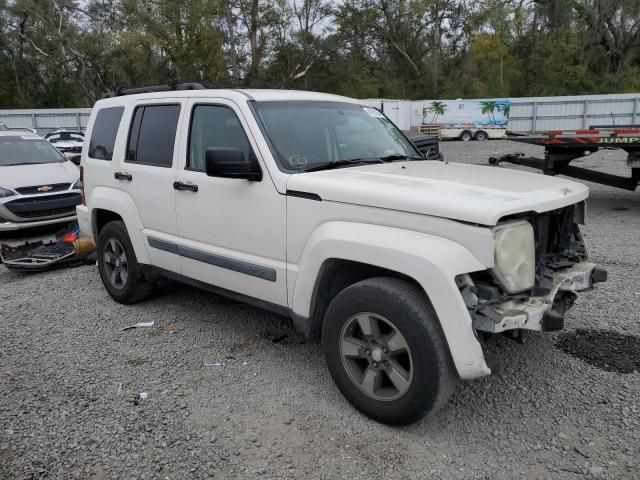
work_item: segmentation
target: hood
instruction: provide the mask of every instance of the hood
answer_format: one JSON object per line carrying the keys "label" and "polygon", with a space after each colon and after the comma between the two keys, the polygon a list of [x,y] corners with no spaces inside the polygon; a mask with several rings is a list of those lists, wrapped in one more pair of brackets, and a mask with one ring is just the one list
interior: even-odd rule
{"label": "hood", "polygon": [[287,183],[287,189],[317,194],[325,200],[390,209],[447,218],[485,225],[494,225],[504,216],[527,211],[544,212],[576,203],[588,198],[588,189],[585,185],[562,178],[498,167],[430,161],[416,161],[367,165],[291,175]]}
{"label": "hood", "polygon": [[69,161],[28,165],[0,166],[0,187],[12,189],[29,186],[44,185],[62,183],[72,183],[79,179],[79,171],[78,167]]}

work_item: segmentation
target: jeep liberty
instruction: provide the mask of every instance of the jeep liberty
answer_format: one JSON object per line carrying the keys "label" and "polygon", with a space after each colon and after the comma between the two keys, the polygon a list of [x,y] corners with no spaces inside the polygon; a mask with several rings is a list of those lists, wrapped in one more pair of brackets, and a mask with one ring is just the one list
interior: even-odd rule
{"label": "jeep liberty", "polygon": [[390,424],[407,424],[439,410],[458,381],[494,374],[500,365],[482,349],[487,337],[498,332],[521,338],[525,332],[563,329],[565,312],[571,307],[577,294],[606,279],[606,272],[589,262],[578,224],[584,223],[588,187],[567,179],[501,168],[427,160],[384,114],[360,100],[313,92],[273,90],[205,89],[197,83],[119,90],[94,104],[82,154],[82,204],[76,208],[81,230],[97,243],[99,273],[107,291],[118,303],[129,304],[148,298],[158,277],[166,277],[226,295],[290,317],[297,329],[310,337],[321,337],[327,367],[339,390],[358,409],[375,420]]}

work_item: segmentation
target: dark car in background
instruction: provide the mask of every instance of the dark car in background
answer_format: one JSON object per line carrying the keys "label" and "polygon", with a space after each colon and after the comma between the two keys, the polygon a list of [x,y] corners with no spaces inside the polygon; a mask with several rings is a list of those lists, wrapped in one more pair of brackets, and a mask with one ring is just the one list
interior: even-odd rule
{"label": "dark car in background", "polygon": [[404,131],[405,134],[422,154],[428,159],[433,160],[438,160],[442,159],[439,148],[439,137],[427,135],[414,131]]}

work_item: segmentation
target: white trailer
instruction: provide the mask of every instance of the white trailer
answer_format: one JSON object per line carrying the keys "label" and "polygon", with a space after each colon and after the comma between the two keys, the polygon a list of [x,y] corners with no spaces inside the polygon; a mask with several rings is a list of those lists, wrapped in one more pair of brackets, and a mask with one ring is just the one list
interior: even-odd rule
{"label": "white trailer", "polygon": [[507,131],[506,126],[480,126],[473,124],[466,125],[446,126],[441,126],[440,131],[440,139],[447,140],[459,139],[463,141],[468,141],[472,140],[483,141],[490,139],[501,139],[506,137]]}

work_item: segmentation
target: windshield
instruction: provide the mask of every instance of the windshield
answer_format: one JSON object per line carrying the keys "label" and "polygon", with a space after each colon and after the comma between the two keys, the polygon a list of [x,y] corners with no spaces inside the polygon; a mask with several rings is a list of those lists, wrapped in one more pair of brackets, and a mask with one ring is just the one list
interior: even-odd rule
{"label": "windshield", "polygon": [[25,137],[0,137],[0,166],[5,166],[62,162],[66,160],[54,147],[45,140],[35,137]]}
{"label": "windshield", "polygon": [[290,172],[303,171],[316,168],[326,164],[361,159],[405,158],[421,157],[420,153],[388,119],[377,110],[369,107],[339,102],[297,101],[254,102],[255,110],[271,143],[272,149],[281,169]]}

